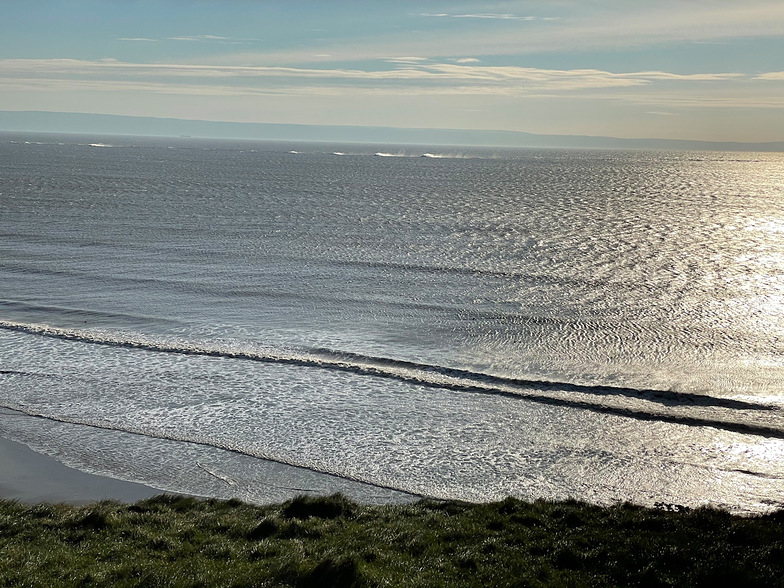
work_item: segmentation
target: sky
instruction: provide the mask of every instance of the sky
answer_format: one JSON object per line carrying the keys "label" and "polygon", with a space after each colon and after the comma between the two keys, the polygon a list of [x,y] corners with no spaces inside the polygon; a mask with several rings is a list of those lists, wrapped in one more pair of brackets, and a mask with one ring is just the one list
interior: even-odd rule
{"label": "sky", "polygon": [[732,141],[784,141],[784,0],[561,0],[484,2],[291,0],[284,1],[0,0],[0,111],[34,110],[180,118],[217,121],[523,131],[537,133]]}

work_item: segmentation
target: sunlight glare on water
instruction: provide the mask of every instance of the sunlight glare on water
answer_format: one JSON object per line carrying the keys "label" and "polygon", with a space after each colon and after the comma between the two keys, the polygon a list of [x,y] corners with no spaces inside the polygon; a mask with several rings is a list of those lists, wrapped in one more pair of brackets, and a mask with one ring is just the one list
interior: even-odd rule
{"label": "sunlight glare on water", "polygon": [[[507,496],[720,505],[747,513],[767,509],[784,495],[780,449],[784,433],[784,200],[784,160],[780,154],[549,150],[503,151],[345,145],[257,144],[177,139],[114,138],[104,141],[56,137],[49,143],[0,142],[4,226],[0,238],[0,405],[35,417],[0,420],[3,433],[84,468],[182,491],[264,501],[299,483],[372,495],[399,490],[437,497],[488,500]],[[260,483],[270,468],[253,463],[297,466],[276,483]]]}

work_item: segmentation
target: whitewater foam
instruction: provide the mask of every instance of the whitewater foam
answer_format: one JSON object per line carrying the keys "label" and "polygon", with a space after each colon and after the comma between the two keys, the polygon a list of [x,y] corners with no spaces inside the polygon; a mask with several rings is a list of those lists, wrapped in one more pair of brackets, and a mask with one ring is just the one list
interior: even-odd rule
{"label": "whitewater foam", "polygon": [[137,333],[124,333],[90,330],[56,328],[46,325],[0,321],[0,329],[77,342],[163,353],[236,359],[339,371],[400,381],[420,386],[442,388],[459,392],[487,394],[557,406],[574,408],[644,420],[656,420],[693,426],[706,426],[774,438],[784,438],[784,416],[779,406],[758,404],[732,399],[663,391],[580,385],[560,382],[515,379],[459,369],[323,349],[301,350],[278,350],[234,343],[197,342],[180,339],[163,339],[149,338]]}

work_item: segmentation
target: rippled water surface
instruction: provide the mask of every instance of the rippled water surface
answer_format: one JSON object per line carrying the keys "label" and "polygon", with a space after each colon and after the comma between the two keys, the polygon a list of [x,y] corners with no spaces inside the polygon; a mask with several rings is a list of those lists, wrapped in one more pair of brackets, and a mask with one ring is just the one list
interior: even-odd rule
{"label": "rippled water surface", "polygon": [[760,511],[779,505],[784,489],[784,157],[780,154],[550,150],[509,151],[334,145],[1,135],[0,140],[0,401],[0,432],[80,468],[183,492],[267,501],[297,493],[339,490],[368,501],[404,500],[411,495],[488,500],[507,496],[717,505],[741,511]]}

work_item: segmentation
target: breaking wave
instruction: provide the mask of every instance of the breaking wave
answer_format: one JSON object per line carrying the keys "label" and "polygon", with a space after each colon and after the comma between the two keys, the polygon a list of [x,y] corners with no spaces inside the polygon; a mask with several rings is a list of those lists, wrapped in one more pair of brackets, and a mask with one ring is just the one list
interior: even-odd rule
{"label": "breaking wave", "polygon": [[767,437],[784,439],[784,424],[779,406],[754,403],[743,400],[660,390],[584,385],[565,382],[512,378],[468,370],[322,348],[284,350],[260,347],[249,343],[198,342],[179,339],[159,340],[135,333],[59,328],[47,325],[0,321],[0,329],[82,343],[134,349],[150,352],[215,357],[347,372],[356,375],[390,379],[419,386],[449,389],[457,392],[485,394],[561,407],[581,409],[646,421],[659,421],[694,426],[702,426]]}

